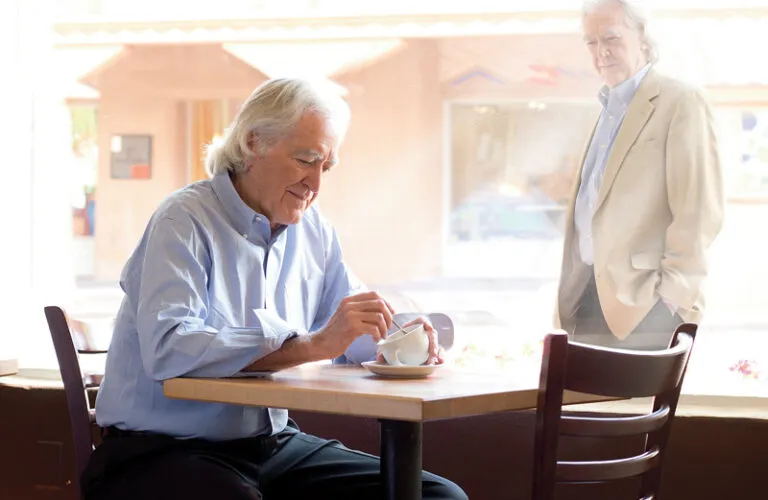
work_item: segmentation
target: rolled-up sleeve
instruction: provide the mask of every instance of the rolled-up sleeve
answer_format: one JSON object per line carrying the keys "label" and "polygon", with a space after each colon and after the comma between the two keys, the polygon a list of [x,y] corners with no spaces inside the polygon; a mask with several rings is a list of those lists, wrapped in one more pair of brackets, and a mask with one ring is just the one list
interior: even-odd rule
{"label": "rolled-up sleeve", "polygon": [[280,348],[284,342],[299,332],[272,311],[261,309],[254,311],[254,324],[243,326],[227,326],[217,329],[210,326],[209,316],[218,314],[208,297],[208,282],[211,265],[211,255],[191,221],[175,218],[163,218],[154,222],[148,233],[143,264],[140,269],[136,325],[142,361],[146,371],[155,381],[184,376],[205,377],[225,377],[234,375],[254,361]]}

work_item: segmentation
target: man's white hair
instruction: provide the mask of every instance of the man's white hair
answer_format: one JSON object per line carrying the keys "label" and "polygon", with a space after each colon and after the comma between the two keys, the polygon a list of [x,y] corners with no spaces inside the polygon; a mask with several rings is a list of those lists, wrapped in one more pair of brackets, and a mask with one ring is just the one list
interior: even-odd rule
{"label": "man's white hair", "polygon": [[641,0],[586,0],[583,5],[582,11],[583,17],[605,6],[613,4],[618,4],[622,9],[624,13],[629,27],[637,31],[640,35],[641,41],[643,45],[643,51],[649,64],[658,62],[659,56],[658,46],[649,29],[650,15],[648,10]]}
{"label": "man's white hair", "polygon": [[293,78],[281,78],[267,81],[254,90],[241,107],[232,123],[221,139],[213,142],[206,148],[205,168],[211,176],[228,171],[238,173],[247,169],[247,158],[254,156],[254,145],[260,154],[264,153],[279,140],[285,137],[303,116],[308,113],[315,113],[326,118],[340,139],[345,135],[349,123],[350,113],[349,107],[339,93],[328,84]]}

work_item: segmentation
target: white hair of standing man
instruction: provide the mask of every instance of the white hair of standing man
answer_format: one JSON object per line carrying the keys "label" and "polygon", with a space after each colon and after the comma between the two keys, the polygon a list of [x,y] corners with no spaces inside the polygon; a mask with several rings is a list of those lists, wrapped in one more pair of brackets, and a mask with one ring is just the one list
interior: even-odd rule
{"label": "white hair of standing man", "polygon": [[345,134],[349,123],[350,113],[349,107],[339,93],[330,83],[312,82],[308,80],[291,78],[281,78],[268,81],[257,87],[240,108],[234,120],[221,139],[213,142],[206,148],[205,168],[211,176],[228,171],[238,173],[246,170],[248,157],[254,156],[252,139],[257,139],[256,152],[265,152],[280,139],[285,138],[305,113],[316,113],[326,118],[341,140]]}
{"label": "white hair of standing man", "polygon": [[652,63],[658,62],[659,56],[658,46],[651,33],[649,26],[651,17],[649,11],[645,5],[641,0],[586,0],[583,4],[582,11],[582,15],[585,16],[604,6],[612,4],[618,4],[622,9],[625,14],[628,26],[639,33],[644,46],[643,49],[647,62]]}

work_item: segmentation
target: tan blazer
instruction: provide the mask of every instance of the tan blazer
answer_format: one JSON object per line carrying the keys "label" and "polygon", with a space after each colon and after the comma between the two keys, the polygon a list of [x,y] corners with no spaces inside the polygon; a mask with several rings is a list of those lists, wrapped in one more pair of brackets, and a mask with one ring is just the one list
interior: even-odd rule
{"label": "tan blazer", "polygon": [[[661,296],[676,305],[683,320],[699,323],[704,309],[702,285],[707,273],[707,251],[722,226],[724,210],[724,187],[711,108],[700,91],[673,79],[662,76],[651,69],[641,83],[628,109],[607,161],[592,222],[594,250],[594,273],[599,299],[607,323],[616,338],[626,338],[651,309]],[[565,328],[575,312],[575,305],[589,278],[588,269],[580,260],[574,230],[574,207],[586,152],[586,148],[573,190],[567,218],[563,262],[557,303],[556,326]]]}

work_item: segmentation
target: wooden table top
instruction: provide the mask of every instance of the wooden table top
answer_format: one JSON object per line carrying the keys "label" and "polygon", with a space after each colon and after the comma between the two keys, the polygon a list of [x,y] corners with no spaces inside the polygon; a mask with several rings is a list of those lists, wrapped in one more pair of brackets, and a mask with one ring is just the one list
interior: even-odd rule
{"label": "wooden table top", "polygon": [[[532,374],[524,380],[508,380],[497,374],[484,374],[464,372],[448,367],[442,367],[429,377],[422,379],[389,379],[377,377],[361,367],[333,365],[310,365],[280,371],[267,378],[244,378],[210,379],[178,378],[164,382],[164,394],[170,398],[309,411],[407,421],[423,421],[462,417],[498,412],[535,408],[537,402],[538,372]],[[604,401],[608,398],[571,392],[566,392],[563,402],[567,404]]]}

